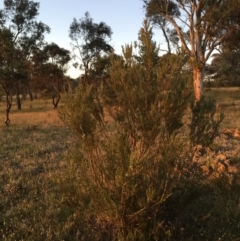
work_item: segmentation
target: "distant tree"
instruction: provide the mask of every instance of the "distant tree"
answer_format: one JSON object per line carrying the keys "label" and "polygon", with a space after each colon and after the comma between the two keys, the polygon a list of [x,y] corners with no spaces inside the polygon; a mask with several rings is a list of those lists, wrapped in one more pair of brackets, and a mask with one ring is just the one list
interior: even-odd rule
{"label": "distant tree", "polygon": [[211,67],[214,71],[214,78],[217,84],[221,86],[240,86],[240,49],[236,49],[232,50],[226,47],[223,47],[219,52],[214,54],[213,57],[211,64]]}
{"label": "distant tree", "polygon": [[[156,9],[152,9],[152,11],[150,12],[146,12],[146,16],[154,26],[155,27],[160,28],[166,41],[167,45],[167,52],[170,53],[171,53],[173,48],[179,44],[179,39],[175,30],[170,28],[170,23],[162,16],[158,14],[157,9],[156,7]],[[156,12],[157,13],[153,14],[155,10]],[[178,13],[175,14],[178,15]]]}
{"label": "distant tree", "polygon": [[7,29],[3,30],[1,28],[0,33],[0,76],[1,90],[4,94],[6,99],[6,104],[5,115],[6,113],[5,123],[7,126],[10,124],[9,113],[11,109],[12,103],[12,94],[13,86],[12,81],[13,83],[12,69],[14,68],[15,52],[15,47],[13,41],[13,37],[12,33],[8,30]]}
{"label": "distant tree", "polygon": [[92,78],[104,78],[108,76],[108,71],[110,64],[110,55],[108,54],[106,54],[102,56],[101,55],[97,56],[96,60],[95,61],[92,66],[92,69],[90,71],[90,76],[92,76]]}
{"label": "distant tree", "polygon": [[55,43],[51,43],[46,45],[43,49],[35,49],[34,55],[32,57],[33,64],[32,67],[33,76],[32,76],[35,89],[37,89],[41,91],[46,90],[51,94],[52,102],[56,109],[61,98],[61,94],[64,90],[67,85],[67,80],[65,74],[67,70],[68,64],[71,59],[69,51],[65,49],[60,47]]}
{"label": "distant tree", "polygon": [[240,36],[240,2],[238,7],[231,17],[231,23],[236,27],[229,34],[224,42],[220,45],[218,49],[218,53],[214,53],[212,62],[211,66],[215,73],[215,78],[216,82],[220,85],[230,86],[240,86],[240,40],[239,42]]}
{"label": "distant tree", "polygon": [[29,68],[30,66],[31,78],[31,79],[29,83],[28,84],[28,90],[30,97],[31,100],[33,100],[33,93],[37,98],[37,93],[40,93],[44,88],[45,90],[45,83],[44,72],[45,74],[43,63],[47,62],[47,58],[46,54],[43,53],[43,49],[38,47],[36,47],[32,52],[30,63]]}
{"label": "distant tree", "polygon": [[111,39],[112,32],[111,28],[103,22],[101,22],[98,24],[93,22],[93,20],[88,12],[86,12],[84,18],[77,20],[74,18],[70,26],[69,32],[69,36],[72,41],[73,55],[76,60],[75,67],[80,67],[80,69],[84,71],[84,80],[87,81],[87,79],[93,73],[94,63],[96,67],[96,62],[101,58],[101,54],[111,52],[113,49],[111,45],[107,42]]}
{"label": "distant tree", "polygon": [[198,102],[203,94],[203,82],[206,63],[214,50],[225,41],[226,41],[237,27],[233,22],[236,15],[237,9],[239,9],[239,0],[222,0],[214,1],[198,0],[194,1],[190,0],[143,0],[146,11],[146,15],[151,19],[153,19],[155,24],[161,23],[167,24],[175,30],[181,44],[181,47],[190,58],[191,65],[193,76],[195,98]]}
{"label": "distant tree", "polygon": [[48,61],[46,65],[46,70],[45,72],[48,84],[47,83],[47,88],[51,93],[52,98],[52,102],[54,106],[56,109],[61,98],[61,94],[64,90],[65,89],[67,84],[65,74],[66,73],[68,64],[71,59],[69,51],[65,49],[60,47],[56,44],[55,43],[51,43],[45,47],[43,51],[47,55],[48,59]]}
{"label": "distant tree", "polygon": [[[33,48],[37,46],[41,46],[44,41],[44,34],[50,32],[50,28],[46,25],[41,22],[36,21],[39,9],[39,3],[35,2],[31,0],[4,0],[4,8],[1,12],[2,14],[0,15],[1,19],[0,23],[2,29],[9,29],[12,33],[13,37],[12,40],[15,46],[21,53],[21,61],[27,67],[29,61],[32,53]],[[27,84],[29,78],[16,78],[11,81],[15,84],[15,88],[16,92],[18,109],[21,109],[20,90],[20,83]],[[25,75],[26,73],[26,68],[25,69]]]}

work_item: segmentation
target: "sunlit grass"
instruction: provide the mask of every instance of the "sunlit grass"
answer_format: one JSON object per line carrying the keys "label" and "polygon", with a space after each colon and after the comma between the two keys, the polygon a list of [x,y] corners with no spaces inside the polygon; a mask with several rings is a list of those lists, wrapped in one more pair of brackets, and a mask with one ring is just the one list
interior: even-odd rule
{"label": "sunlit grass", "polygon": [[0,126],[0,212],[0,240],[10,241],[11,240],[59,240],[64,231],[64,227],[60,221],[62,215],[59,209],[59,203],[60,199],[56,182],[58,174],[63,169],[65,156],[74,141],[74,138],[68,129],[64,127],[58,116],[58,112],[51,106],[46,106],[43,100],[32,101],[32,108],[27,109],[27,105],[30,103],[24,102],[22,111],[13,110],[10,116],[11,124],[8,128],[3,124],[4,117],[4,113],[1,109],[0,116],[1,121]]}
{"label": "sunlit grass", "polygon": [[224,113],[225,117],[221,125],[221,130],[226,129],[230,129],[228,128],[235,129],[240,128],[240,88],[236,87],[231,87],[227,88],[223,87],[225,88],[215,88],[207,89],[205,90],[205,94],[212,97],[216,100],[217,108],[217,112],[220,113]]}
{"label": "sunlit grass", "polygon": [[205,93],[207,96],[211,96],[216,99],[217,103],[222,104],[231,104],[235,102],[236,104],[240,104],[240,88],[236,87],[222,87],[220,88],[207,88],[205,89]]}
{"label": "sunlit grass", "polygon": [[[15,102],[14,101],[10,112],[10,116],[11,126],[23,126],[44,125],[50,125],[50,126],[54,125],[58,126],[62,125],[62,123],[59,118],[57,109],[54,109],[50,99],[36,99],[33,101],[31,101],[27,99],[22,102],[22,109],[18,110]],[[0,103],[0,128],[4,126],[5,126],[4,119],[5,121],[5,104],[3,100]]]}
{"label": "sunlit grass", "polygon": [[[58,177],[64,175],[66,158],[70,153],[70,148],[76,141],[74,136],[63,124],[58,115],[58,111],[54,109],[51,100],[38,99],[33,101],[27,100],[23,101],[22,106],[22,110],[18,111],[14,102],[10,115],[11,124],[7,128],[4,123],[5,116],[4,111],[5,104],[3,100],[0,103],[0,215],[0,240],[6,241],[21,240],[76,240],[71,238],[70,231],[74,225],[73,220],[69,219],[71,211],[71,207],[67,207],[61,208],[61,196],[58,189]],[[240,90],[237,88],[233,89],[213,89],[206,91],[207,95],[212,96],[216,99],[218,107],[218,112],[225,112],[225,117],[221,128],[239,128],[240,124]],[[77,233],[77,227],[74,227]]]}

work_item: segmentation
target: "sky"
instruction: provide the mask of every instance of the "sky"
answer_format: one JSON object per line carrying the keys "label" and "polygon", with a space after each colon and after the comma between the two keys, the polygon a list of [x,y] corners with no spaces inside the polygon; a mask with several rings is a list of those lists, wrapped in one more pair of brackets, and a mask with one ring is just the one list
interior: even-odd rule
{"label": "sky", "polygon": [[[47,24],[51,29],[51,33],[46,35],[46,41],[50,43],[54,42],[61,47],[71,51],[69,32],[69,27],[75,17],[78,20],[84,17],[85,12],[88,11],[93,19],[93,22],[97,23],[104,22],[109,26],[110,26],[113,32],[110,43],[119,55],[121,52],[121,46],[136,41],[138,38],[138,33],[142,25],[144,18],[143,0],[35,0],[40,3],[39,15],[37,20]],[[68,73],[73,78],[80,76],[80,71],[75,69],[74,67],[70,67]],[[3,3],[0,3],[0,7],[3,8]],[[155,37],[158,44],[160,44],[159,40]]]}

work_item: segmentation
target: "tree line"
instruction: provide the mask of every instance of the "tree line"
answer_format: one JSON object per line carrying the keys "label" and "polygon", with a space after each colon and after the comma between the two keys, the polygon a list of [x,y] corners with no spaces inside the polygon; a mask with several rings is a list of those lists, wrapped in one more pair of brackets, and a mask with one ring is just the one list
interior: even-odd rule
{"label": "tree line", "polygon": [[[40,4],[31,0],[4,0],[4,7],[0,12],[0,76],[1,94],[6,98],[6,126],[10,123],[9,115],[12,105],[12,95],[16,96],[17,108],[21,109],[21,95],[29,94],[30,98],[33,99],[33,94],[46,90],[52,98],[53,106],[57,108],[62,92],[68,89],[72,80],[65,75],[72,60],[74,67],[82,70],[81,82],[90,83],[96,83],[106,80],[110,67],[110,54],[114,53],[113,47],[109,44],[112,34],[112,28],[103,22],[95,23],[87,11],[81,19],[74,18],[69,29],[69,36],[71,40],[72,52],[63,48],[55,43],[46,43],[44,36],[50,33],[50,26],[36,20],[39,13]],[[204,0],[192,1],[180,1],[142,0],[147,19],[153,27],[160,28],[167,43],[167,53],[172,55],[182,51],[189,59],[184,68],[188,68],[192,74],[195,99],[199,101],[203,95],[203,85],[205,73],[222,83],[227,80],[231,84],[238,85],[239,77],[239,38],[240,34],[239,25],[239,0],[208,1]],[[214,51],[212,65],[206,64]],[[126,56],[115,54],[117,58],[122,58],[126,65]]]}

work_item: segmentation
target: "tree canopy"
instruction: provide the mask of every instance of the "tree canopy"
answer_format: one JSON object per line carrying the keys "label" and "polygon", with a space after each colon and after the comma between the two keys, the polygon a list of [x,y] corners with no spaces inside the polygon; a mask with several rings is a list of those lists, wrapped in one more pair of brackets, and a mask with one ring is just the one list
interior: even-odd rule
{"label": "tree canopy", "polygon": [[[43,46],[44,42],[44,34],[50,32],[50,28],[41,22],[37,22],[37,16],[39,12],[39,3],[29,0],[4,0],[4,7],[0,12],[0,18],[1,42],[6,43],[1,46],[2,50],[1,61],[2,63],[0,76],[1,86],[4,90],[6,97],[7,95],[6,102],[7,103],[6,110],[6,125],[10,122],[8,117],[11,106],[11,97],[14,93],[17,98],[17,103],[18,109],[21,109],[21,102],[20,97],[21,87],[28,84],[30,73],[29,67],[32,53],[34,48]],[[10,43],[6,44],[7,40]]]}
{"label": "tree canopy", "polygon": [[111,45],[107,42],[111,39],[112,32],[111,28],[103,22],[98,23],[94,23],[88,12],[86,12],[84,18],[78,19],[74,18],[70,26],[69,32],[69,36],[72,41],[73,55],[77,61],[75,66],[80,66],[80,69],[84,70],[85,77],[89,76],[90,72],[93,68],[94,64],[99,56],[103,53],[110,53],[113,49]]}
{"label": "tree canopy", "polygon": [[174,30],[178,37],[182,48],[186,54],[190,56],[194,82],[194,91],[196,100],[200,100],[203,94],[203,82],[206,63],[214,50],[232,36],[233,32],[237,29],[239,29],[239,24],[236,20],[239,14],[235,9],[239,9],[239,0],[218,0],[214,1],[198,0],[193,1],[191,0],[143,0],[146,14],[154,24],[160,25],[162,28],[168,24],[168,27]]}
{"label": "tree canopy", "polygon": [[[39,13],[39,3],[31,0],[4,0],[4,7],[1,11],[1,16],[0,14],[1,19],[0,24],[1,22],[1,29],[5,29],[11,32],[12,36],[12,40],[14,48],[18,49],[19,53],[21,52],[21,62],[25,62],[26,66],[28,61],[30,61],[30,57],[34,48],[43,46],[44,42],[44,35],[50,32],[50,28],[42,22],[37,22],[37,17]],[[19,84],[18,79],[14,81],[17,85]]]}
{"label": "tree canopy", "polygon": [[46,90],[50,93],[54,107],[57,108],[59,102],[61,98],[61,94],[65,88],[66,84],[66,77],[65,75],[68,68],[68,64],[71,59],[70,55],[70,51],[60,47],[56,43],[47,44],[43,49],[35,49],[34,54],[32,58],[33,63],[32,64],[32,80],[35,87],[40,90]]}

